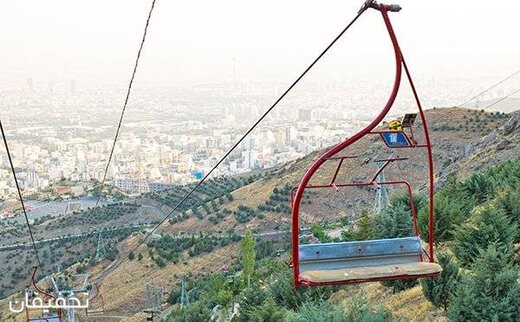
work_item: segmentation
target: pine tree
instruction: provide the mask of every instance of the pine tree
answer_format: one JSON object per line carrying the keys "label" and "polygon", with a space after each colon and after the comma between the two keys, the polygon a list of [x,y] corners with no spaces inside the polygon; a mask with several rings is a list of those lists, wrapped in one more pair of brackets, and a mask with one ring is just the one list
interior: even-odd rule
{"label": "pine tree", "polygon": [[488,203],[475,209],[470,218],[462,225],[455,230],[455,241],[452,248],[455,255],[459,260],[462,266],[468,267],[478,256],[481,249],[485,249],[492,243],[496,243],[496,247],[502,253],[510,257],[513,255],[513,242],[517,235],[517,226],[513,225],[505,213],[503,209],[498,208],[492,203]]}
{"label": "pine tree", "polygon": [[421,280],[422,290],[425,297],[434,305],[438,307],[443,307],[445,312],[446,312],[450,303],[450,298],[455,290],[456,284],[458,280],[459,272],[459,268],[451,256],[445,253],[440,253],[438,256],[438,262],[441,266],[443,270],[439,278],[425,278]]}
{"label": "pine tree", "polygon": [[374,231],[373,221],[369,212],[364,208],[356,223],[357,226],[353,233],[354,240],[368,240],[373,239],[375,234]]}
{"label": "pine tree", "polygon": [[[502,208],[507,216],[516,227],[520,227],[520,188],[518,187],[515,189],[507,189],[503,191],[499,192],[495,200],[496,206]],[[520,242],[520,234],[516,234],[515,243]]]}
{"label": "pine tree", "polygon": [[[453,238],[454,226],[462,224],[464,220],[468,217],[468,213],[472,210],[474,206],[473,202],[467,203],[463,202],[455,195],[447,191],[443,190],[436,194],[434,201],[434,220],[435,242],[440,243],[454,239]],[[428,240],[429,224],[429,206],[425,206],[418,214],[418,222],[422,238],[426,241]]]}
{"label": "pine tree", "polygon": [[468,197],[473,198],[477,204],[481,204],[489,200],[494,196],[496,188],[492,178],[484,173],[478,173],[473,175],[463,184],[463,188],[466,193]]}
{"label": "pine tree", "polygon": [[410,213],[410,209],[408,205],[400,200],[397,200],[388,205],[383,212],[374,218],[374,224],[376,228],[378,238],[391,238],[404,237],[413,235],[413,230],[412,217]]}
{"label": "pine tree", "polygon": [[520,321],[520,285],[518,282],[518,273],[509,260],[509,256],[505,256],[495,244],[491,244],[486,251],[481,251],[480,255],[474,264],[472,274],[463,277],[458,285],[447,315],[451,321]]}
{"label": "pine tree", "polygon": [[262,305],[257,307],[253,309],[249,316],[251,322],[276,322],[281,321],[285,318],[286,311],[276,305],[276,304],[272,298],[268,298]]}
{"label": "pine tree", "polygon": [[172,313],[165,321],[168,322],[192,322],[209,321],[211,317],[211,310],[204,306],[200,301],[197,301],[188,305],[183,309],[177,307]]}
{"label": "pine tree", "polygon": [[250,280],[254,272],[255,261],[256,259],[255,243],[253,234],[251,230],[247,229],[241,245],[242,249],[242,260],[243,272],[244,276],[247,280],[248,286],[250,285]]}
{"label": "pine tree", "polygon": [[254,285],[246,288],[238,295],[238,302],[240,305],[240,315],[238,319],[239,321],[244,322],[250,321],[250,315],[256,307],[260,306],[265,302],[267,295],[265,290]]}
{"label": "pine tree", "polygon": [[[390,238],[405,237],[414,235],[413,222],[412,220],[410,200],[407,195],[402,195],[393,199],[391,203],[385,208],[383,212],[374,218],[374,224],[376,228],[376,238]],[[414,287],[417,283],[416,279],[411,280],[399,280],[382,282],[383,286],[392,288],[393,293],[399,292]],[[414,204],[417,210],[421,208],[425,205],[425,198],[414,196]]]}

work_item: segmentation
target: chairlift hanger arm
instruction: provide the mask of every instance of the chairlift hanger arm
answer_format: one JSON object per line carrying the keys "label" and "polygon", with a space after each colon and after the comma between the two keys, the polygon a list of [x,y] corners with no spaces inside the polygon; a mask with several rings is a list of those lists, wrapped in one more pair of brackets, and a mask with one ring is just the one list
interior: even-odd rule
{"label": "chairlift hanger arm", "polygon": [[38,287],[37,283],[35,279],[36,275],[36,273],[39,267],[34,265],[33,270],[31,277],[31,284],[38,292],[43,294],[48,297],[55,299],[57,299],[51,294],[46,292]]}
{"label": "chairlift hanger arm", "polygon": [[380,173],[391,163],[397,161],[406,160],[409,158],[405,157],[397,157],[395,158],[390,158],[386,159],[376,160],[373,162],[382,163],[384,164],[382,165],[381,165],[370,181],[375,183]]}

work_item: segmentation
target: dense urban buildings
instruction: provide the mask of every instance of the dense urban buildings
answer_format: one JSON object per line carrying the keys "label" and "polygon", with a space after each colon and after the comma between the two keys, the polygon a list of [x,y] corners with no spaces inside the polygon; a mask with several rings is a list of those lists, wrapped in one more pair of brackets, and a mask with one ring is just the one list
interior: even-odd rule
{"label": "dense urban buildings", "polygon": [[[256,84],[225,83],[221,84],[178,87],[156,87],[137,90],[133,93],[124,124],[106,180],[124,193],[133,194],[163,189],[169,185],[192,182],[201,178],[263,112],[279,93],[280,87]],[[1,115],[8,137],[21,185],[26,196],[47,190],[57,195],[79,196],[85,194],[89,186],[102,179],[120,111],[122,90],[105,88],[84,90],[73,80],[60,86],[38,83],[29,77],[23,86],[4,90],[0,99]],[[304,90],[288,97],[240,146],[214,174],[230,175],[279,165],[340,141],[370,120],[372,115],[380,106],[373,104],[377,97],[384,97],[388,89],[372,83],[306,85]],[[5,200],[15,195],[14,182],[7,166],[7,156],[3,151],[0,155],[0,198]],[[425,79],[420,83],[428,86],[423,91],[427,104],[447,105],[460,99],[457,95],[444,96],[444,101],[438,101],[440,87],[436,86],[435,79]],[[405,96],[398,104],[403,111],[412,104],[411,97]],[[433,93],[436,87],[436,101],[430,100],[428,93]],[[69,183],[66,189],[61,186],[63,182]],[[468,91],[460,91],[462,97]],[[489,95],[501,95],[498,91]]]}

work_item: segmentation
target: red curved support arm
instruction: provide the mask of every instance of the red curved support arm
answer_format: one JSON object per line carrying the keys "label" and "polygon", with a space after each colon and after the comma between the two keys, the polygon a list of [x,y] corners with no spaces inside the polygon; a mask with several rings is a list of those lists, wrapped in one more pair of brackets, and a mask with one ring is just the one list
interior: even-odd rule
{"label": "red curved support arm", "polygon": [[[36,273],[38,269],[38,266],[34,266],[33,268],[33,272],[31,278],[31,283],[34,288],[40,293],[44,294],[44,295],[53,299],[56,300],[56,297],[51,294],[44,291],[38,287],[36,282],[35,279]],[[57,309],[58,319],[60,322],[62,317],[61,314],[61,309]],[[26,306],[26,315],[28,321],[29,319],[28,308]]]}
{"label": "red curved support arm", "polygon": [[318,159],[305,174],[300,183],[297,190],[292,203],[292,249],[294,269],[294,284],[296,288],[301,284],[299,280],[299,212],[300,204],[304,191],[312,176],[320,167],[328,159],[357,141],[370,132],[381,123],[391,108],[397,96],[400,84],[402,71],[402,61],[401,52],[394,32],[388,16],[389,6],[380,3],[377,8],[381,13],[389,34],[394,50],[396,66],[396,71],[393,88],[390,97],[383,109],[375,119],[366,127],[345,141],[339,144],[327,152]]}
{"label": "red curved support arm", "polygon": [[426,142],[425,146],[427,151],[428,164],[429,186],[429,245],[429,261],[434,263],[434,193],[434,170],[433,155],[430,137],[425,115],[420,101],[408,68],[404,58],[401,53],[401,57],[403,65],[418,107],[421,120],[423,126],[424,134]]}
{"label": "red curved support arm", "polygon": [[36,266],[34,267],[33,268],[33,272],[31,278],[31,283],[36,290],[40,293],[44,294],[44,295],[53,299],[57,299],[54,296],[44,291],[38,287],[36,281],[35,282],[35,277],[38,267]]}

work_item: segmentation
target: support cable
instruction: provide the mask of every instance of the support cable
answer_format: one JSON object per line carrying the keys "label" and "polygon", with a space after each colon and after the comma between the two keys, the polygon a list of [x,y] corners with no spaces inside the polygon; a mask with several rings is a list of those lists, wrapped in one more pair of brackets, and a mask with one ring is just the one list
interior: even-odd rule
{"label": "support cable", "polygon": [[[358,19],[366,10],[373,1],[367,1],[365,4],[357,14],[348,24],[301,74],[297,78],[283,93],[264,113],[243,135],[228,151],[211,169],[175,206],[171,210],[145,237],[142,241],[135,246],[131,251],[132,252],[136,251],[180,206],[190,197],[223,162],[240,144],[266,117],[278,104],[300,81],[344,34]],[[126,258],[125,256],[114,268],[120,265]]]}
{"label": "support cable", "polygon": [[105,183],[108,171],[113,155],[123,122],[124,116],[128,103],[134,79],[136,74],[142,51],[144,46],[151,17],[155,6],[156,0],[153,0],[150,8],[144,29],[143,35],[134,65],[132,74],[129,82],[127,91],[123,106],[119,120],[118,126],[116,131],[111,149],[104,173],[102,181],[100,186],[99,195],[96,202],[95,206],[97,207],[101,198]]}
{"label": "support cable", "polygon": [[24,201],[22,195],[13,163],[9,147],[1,120],[0,121],[0,129],[5,147],[7,154],[9,163],[11,170],[15,183],[19,199],[21,203],[22,209],[24,215],[25,221],[27,227],[38,264],[43,274],[43,265],[38,252],[38,248],[37,248],[32,230],[27,213]]}
{"label": "support cable", "polygon": [[463,106],[477,98],[493,89],[503,83],[519,74],[520,74],[520,70],[517,71],[511,74],[505,78],[494,84],[483,91],[479,93],[462,103],[456,106],[458,108]]}
{"label": "support cable", "polygon": [[520,92],[520,88],[516,90],[505,96],[490,104],[484,108],[482,109],[486,110],[495,105],[505,100],[515,94],[519,92]]}

